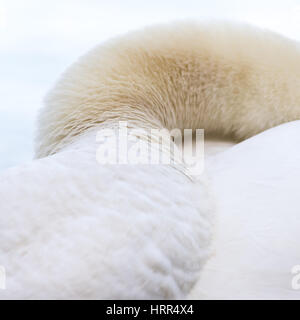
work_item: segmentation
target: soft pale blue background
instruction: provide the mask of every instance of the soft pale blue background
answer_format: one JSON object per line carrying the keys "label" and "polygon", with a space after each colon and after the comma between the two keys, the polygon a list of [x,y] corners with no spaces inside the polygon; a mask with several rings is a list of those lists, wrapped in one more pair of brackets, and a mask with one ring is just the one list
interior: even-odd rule
{"label": "soft pale blue background", "polygon": [[41,107],[43,97],[62,71],[80,55],[100,42],[110,37],[145,25],[172,20],[187,18],[220,18],[246,21],[256,25],[274,30],[295,39],[300,39],[300,0],[186,0],[182,1],[172,0],[154,0],[150,1],[134,0],[25,0],[0,0],[0,170],[32,159],[33,153],[33,138],[37,111]]}

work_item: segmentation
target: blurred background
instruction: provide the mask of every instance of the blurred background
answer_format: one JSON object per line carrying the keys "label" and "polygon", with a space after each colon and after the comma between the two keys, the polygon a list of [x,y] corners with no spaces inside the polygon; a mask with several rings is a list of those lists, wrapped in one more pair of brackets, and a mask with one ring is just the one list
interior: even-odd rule
{"label": "blurred background", "polygon": [[0,170],[32,160],[33,154],[33,140],[37,113],[43,102],[43,97],[66,67],[91,48],[101,42],[113,36],[147,25],[181,19],[207,19],[212,18],[243,21],[265,28],[273,30],[294,39],[300,40],[300,0],[154,0],[150,1],[132,0],[21,0],[0,0]]}

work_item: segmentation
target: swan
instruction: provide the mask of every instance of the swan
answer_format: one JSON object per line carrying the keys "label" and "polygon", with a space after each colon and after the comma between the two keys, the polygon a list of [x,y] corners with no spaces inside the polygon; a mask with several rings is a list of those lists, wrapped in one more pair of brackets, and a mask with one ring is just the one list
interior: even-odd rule
{"label": "swan", "polygon": [[[283,123],[300,119],[300,53],[298,44],[274,33],[239,24],[220,22],[183,22],[145,28],[108,41],[92,50],[68,68],[48,95],[39,115],[36,139],[36,159],[30,163],[5,171],[0,177],[0,263],[6,270],[6,290],[0,290],[0,299],[178,299],[188,297],[191,292],[197,292],[190,297],[203,297],[201,288],[211,297],[219,296],[208,283],[214,278],[209,272],[209,266],[220,253],[215,247],[222,243],[222,223],[228,226],[227,218],[218,219],[223,208],[216,205],[221,190],[214,194],[217,176],[193,176],[187,165],[177,162],[173,151],[177,146],[164,144],[161,153],[170,156],[172,163],[155,165],[139,164],[99,164],[97,150],[104,145],[109,152],[120,148],[111,140],[103,142],[98,133],[107,130],[116,131],[121,121],[128,129],[161,130],[184,129],[205,129],[205,133],[231,138],[239,142]],[[137,141],[147,141],[147,137],[136,134]]]}
{"label": "swan", "polygon": [[300,121],[295,121],[272,128],[241,143],[226,149],[223,153],[219,153],[207,162],[207,167],[213,180],[214,192],[219,205],[218,216],[214,235],[213,248],[214,253],[204,266],[199,279],[189,295],[188,299],[274,299],[278,300],[295,299],[300,300],[300,226],[299,203],[300,155],[298,148],[300,141]]}

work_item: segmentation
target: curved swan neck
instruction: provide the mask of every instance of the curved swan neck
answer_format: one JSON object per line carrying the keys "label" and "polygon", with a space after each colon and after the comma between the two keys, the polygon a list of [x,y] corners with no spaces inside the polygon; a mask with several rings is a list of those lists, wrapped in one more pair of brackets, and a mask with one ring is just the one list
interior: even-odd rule
{"label": "curved swan neck", "polygon": [[66,72],[46,100],[46,106],[40,116],[36,153],[37,157],[41,157],[58,152],[62,146],[72,142],[76,136],[93,127],[115,123],[117,121],[127,121],[138,127],[152,127],[172,129],[204,129],[208,132],[232,135],[239,140],[247,138],[278,124],[300,118],[300,98],[298,92],[300,92],[300,50],[298,44],[273,33],[243,26],[226,24],[192,24],[156,27],[133,33],[109,42],[93,50],[81,59]]}

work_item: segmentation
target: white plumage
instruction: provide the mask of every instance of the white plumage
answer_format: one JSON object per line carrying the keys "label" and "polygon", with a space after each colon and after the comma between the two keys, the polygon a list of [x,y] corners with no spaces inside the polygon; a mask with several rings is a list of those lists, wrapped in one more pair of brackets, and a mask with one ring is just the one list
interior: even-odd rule
{"label": "white plumage", "polygon": [[[0,263],[5,266],[7,273],[7,290],[0,292],[1,298],[185,298],[201,276],[193,297],[227,298],[234,297],[253,297],[260,288],[259,282],[274,260],[270,260],[261,268],[237,269],[235,283],[232,287],[225,286],[226,276],[220,271],[224,263],[232,273],[241,252],[250,258],[254,246],[247,243],[248,232],[254,239],[260,231],[260,216],[246,215],[233,216],[238,204],[253,203],[258,188],[245,188],[243,202],[235,201],[239,195],[229,193],[230,186],[239,193],[242,182],[234,175],[249,172],[247,166],[238,167],[236,161],[255,145],[249,157],[255,159],[261,147],[266,149],[261,161],[267,166],[272,138],[257,137],[224,154],[224,164],[221,154],[211,183],[216,195],[211,195],[210,188],[203,177],[198,181],[191,181],[182,168],[164,165],[99,165],[96,160],[96,134],[98,129],[114,127],[119,120],[126,120],[131,128],[203,128],[210,133],[219,133],[241,140],[281,123],[300,119],[300,86],[299,45],[274,34],[256,30],[249,27],[227,24],[186,24],[150,28],[113,40],[95,49],[82,58],[66,72],[48,97],[40,116],[36,152],[38,159],[28,165],[12,169],[1,175],[0,190],[2,201],[0,205]],[[265,279],[265,286],[273,286],[273,292],[264,291],[266,297],[284,297],[283,282],[276,282],[284,271],[280,269],[275,275]],[[277,256],[288,255],[291,262],[298,257],[291,242],[299,240],[294,231],[289,239],[283,238],[284,247]],[[237,250],[226,249],[226,244],[234,241],[235,233],[225,232],[230,227],[237,228],[240,239]],[[249,176],[245,173],[245,185],[251,179],[272,179],[253,171]],[[217,250],[213,258],[204,266],[210,255],[212,237]],[[277,247],[266,238],[262,238],[262,248],[267,244],[270,251]],[[272,221],[272,212],[267,208],[260,213]],[[244,230],[243,217],[251,220],[250,229]],[[299,227],[299,221],[292,212],[290,223]],[[214,228],[215,204],[220,202],[216,224]],[[275,142],[284,134],[283,130],[274,134]],[[259,279],[254,285],[242,279]],[[271,188],[265,187],[263,191],[266,198]],[[282,236],[278,228],[271,235]],[[285,177],[288,171],[282,170],[279,177]],[[275,192],[274,197],[285,192],[281,189]],[[291,139],[289,153],[296,141]],[[279,213],[275,219],[283,219]]]}
{"label": "white plumage", "polygon": [[189,296],[192,299],[300,299],[299,280],[299,274],[292,273],[293,269],[300,264],[300,206],[299,202],[300,156],[299,146],[300,142],[300,121],[295,121],[271,129],[237,145],[217,155],[209,161],[209,170],[211,174],[218,208],[217,226],[214,235],[213,255],[202,271],[199,281]]}

